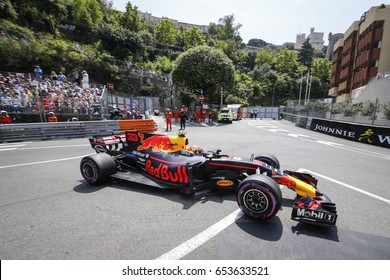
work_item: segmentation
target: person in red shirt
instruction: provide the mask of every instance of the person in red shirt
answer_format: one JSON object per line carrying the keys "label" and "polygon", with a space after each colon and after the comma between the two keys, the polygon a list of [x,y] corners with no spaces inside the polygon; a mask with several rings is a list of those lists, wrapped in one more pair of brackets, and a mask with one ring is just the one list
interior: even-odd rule
{"label": "person in red shirt", "polygon": [[199,123],[200,123],[200,111],[199,107],[196,107],[195,114],[196,118],[196,122]]}
{"label": "person in red shirt", "polygon": [[6,111],[2,110],[1,112],[0,119],[0,124],[9,124],[11,123],[11,119],[9,115],[8,115]]}
{"label": "person in red shirt", "polygon": [[165,117],[166,121],[166,130],[167,132],[169,127],[171,132],[172,128],[172,118],[173,116],[169,109],[166,109]]}
{"label": "person in red shirt", "polygon": [[175,120],[176,124],[178,122],[179,116],[179,112],[176,106],[173,111],[173,116]]}
{"label": "person in red shirt", "polygon": [[207,113],[206,109],[203,109],[202,112],[202,122],[205,122],[206,118],[206,113]]}
{"label": "person in red shirt", "polygon": [[58,122],[58,119],[53,112],[49,112],[48,122]]}

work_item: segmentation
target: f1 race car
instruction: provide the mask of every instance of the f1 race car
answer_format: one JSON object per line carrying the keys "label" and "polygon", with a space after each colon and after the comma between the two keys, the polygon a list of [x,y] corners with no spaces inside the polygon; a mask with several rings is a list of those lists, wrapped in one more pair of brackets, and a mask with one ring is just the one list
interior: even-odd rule
{"label": "f1 race car", "polygon": [[184,132],[175,136],[170,136],[161,134],[143,133],[136,131],[128,131],[122,135],[98,136],[89,138],[91,146],[98,153],[82,158],[80,165],[80,171],[86,182],[93,185],[102,183],[110,177],[114,177],[157,187],[178,189],[182,193],[195,195],[222,190],[235,191],[237,203],[245,215],[257,220],[263,220],[268,219],[276,215],[282,205],[282,195],[279,185],[283,185],[296,192],[297,196],[294,202],[291,216],[293,220],[318,224],[335,226],[337,218],[336,206],[327,196],[317,190],[317,180],[309,174],[286,170],[281,172],[279,160],[273,154],[252,155],[249,159],[221,154],[221,150],[211,151],[205,151],[196,146],[188,146],[188,139]]}

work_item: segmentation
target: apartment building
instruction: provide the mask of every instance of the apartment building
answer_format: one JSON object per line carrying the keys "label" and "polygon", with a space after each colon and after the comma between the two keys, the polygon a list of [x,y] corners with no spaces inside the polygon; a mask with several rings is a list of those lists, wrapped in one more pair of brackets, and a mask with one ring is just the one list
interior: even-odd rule
{"label": "apartment building", "polygon": [[330,86],[329,95],[336,97],[338,102],[351,100],[353,90],[364,86],[379,73],[385,73],[390,71],[390,5],[382,5],[371,8],[361,16],[360,20],[353,22],[344,34],[344,37],[338,40],[334,46],[332,57],[332,76],[330,82]]}
{"label": "apartment building", "polygon": [[171,21],[177,28],[189,29],[195,26],[196,27],[201,31],[205,33],[209,32],[208,31],[208,25],[199,25],[181,22],[180,22],[177,20],[164,17],[162,18],[154,16],[150,13],[144,12],[139,12],[142,17],[148,22],[157,23],[161,21],[163,19],[167,19]]}
{"label": "apartment building", "polygon": [[334,33],[329,33],[328,36],[328,45],[325,57],[330,60],[332,60],[333,53],[335,49],[334,50],[335,45],[339,39],[344,38],[344,34],[340,33],[332,34]]}

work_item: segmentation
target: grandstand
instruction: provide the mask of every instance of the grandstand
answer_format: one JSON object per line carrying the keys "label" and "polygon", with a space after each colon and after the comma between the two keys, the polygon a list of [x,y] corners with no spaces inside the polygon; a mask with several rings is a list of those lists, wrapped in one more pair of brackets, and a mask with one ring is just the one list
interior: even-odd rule
{"label": "grandstand", "polygon": [[75,117],[80,120],[96,120],[101,119],[108,113],[106,107],[107,91],[105,86],[101,85],[97,85],[69,79],[64,79],[62,82],[49,76],[44,76],[40,79],[37,79],[34,74],[26,73],[0,72],[0,109],[8,112],[12,118],[14,122],[45,122],[48,112],[54,112],[58,117],[60,121],[66,121]]}

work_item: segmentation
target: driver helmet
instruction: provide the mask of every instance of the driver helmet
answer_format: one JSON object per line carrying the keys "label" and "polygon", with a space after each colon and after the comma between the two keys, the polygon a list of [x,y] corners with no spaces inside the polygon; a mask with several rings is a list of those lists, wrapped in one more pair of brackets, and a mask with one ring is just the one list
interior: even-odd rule
{"label": "driver helmet", "polygon": [[196,155],[201,156],[203,153],[203,149],[201,147],[194,145],[192,146],[190,146],[188,150],[194,152]]}
{"label": "driver helmet", "polygon": [[5,110],[1,110],[1,114],[4,115],[8,114],[7,113]]}
{"label": "driver helmet", "polygon": [[54,116],[54,113],[53,112],[49,112],[49,116]]}

